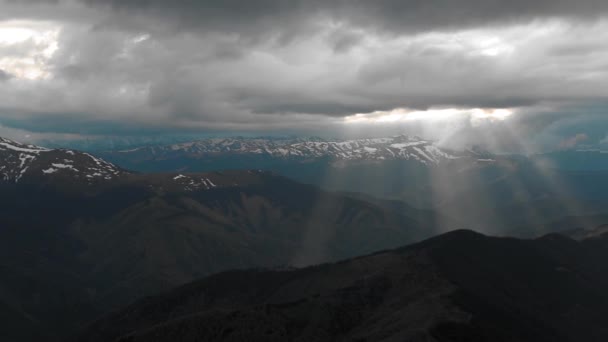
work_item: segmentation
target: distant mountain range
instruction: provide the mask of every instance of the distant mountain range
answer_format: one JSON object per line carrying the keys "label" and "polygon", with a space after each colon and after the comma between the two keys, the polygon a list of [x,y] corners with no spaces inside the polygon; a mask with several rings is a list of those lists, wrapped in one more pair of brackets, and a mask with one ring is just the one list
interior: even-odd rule
{"label": "distant mountain range", "polygon": [[457,155],[437,147],[434,143],[415,137],[402,135],[385,138],[346,140],[323,140],[319,138],[309,139],[305,138],[283,139],[255,138],[216,138],[163,146],[150,146],[113,152],[106,155],[117,160],[124,160],[124,163],[136,163],[140,161],[176,159],[182,157],[200,159],[220,154],[245,155],[256,155],[276,158],[306,161],[322,158],[328,158],[337,164],[341,161],[373,161],[396,160],[410,160],[425,164],[436,164],[444,160],[457,159]]}
{"label": "distant mountain range", "polygon": [[[459,221],[465,226],[498,234],[538,234],[552,231],[547,225],[569,216],[581,218],[605,214],[608,201],[608,155],[597,151],[565,151],[527,156],[521,155],[496,155],[479,149],[454,151],[437,146],[434,142],[407,136],[397,136],[385,138],[348,140],[246,138],[209,139],[163,146],[152,146],[130,150],[103,153],[104,158],[124,167],[144,172],[199,172],[221,169],[256,169],[269,170],[298,181],[315,185],[328,190],[363,194],[378,198],[401,201],[416,207],[435,211]],[[582,219],[580,225],[591,226]]]}
{"label": "distant mountain range", "polygon": [[262,167],[274,166],[273,163],[288,162],[311,163],[324,160],[334,166],[340,167],[349,164],[405,160],[424,165],[436,165],[440,163],[473,155],[483,158],[484,152],[457,152],[438,147],[434,142],[411,136],[400,135],[391,137],[347,140],[327,140],[320,138],[250,138],[244,137],[212,138],[167,145],[154,145],[130,149],[99,152],[106,158],[131,169],[142,171],[171,171],[178,170],[203,171],[213,167],[224,166],[236,168],[257,162]]}
{"label": "distant mountain range", "polygon": [[337,263],[287,271],[265,270],[235,271],[218,274],[150,298],[143,299],[95,323],[81,336],[80,341],[162,342],[177,341],[422,341],[450,342],[461,341],[600,342],[608,340],[608,331],[604,323],[608,313],[608,234],[594,234],[580,242],[555,234],[532,240],[489,237],[469,231],[454,231],[408,247],[382,252]]}
{"label": "distant mountain range", "polygon": [[404,135],[384,138],[348,140],[325,140],[318,138],[275,139],[267,138],[239,138],[209,139],[163,146],[151,146],[128,150],[104,152],[100,153],[104,158],[126,168],[143,172],[202,172],[221,169],[255,169],[270,170],[298,181],[319,186],[330,190],[365,193],[375,196],[405,200],[409,203],[421,207],[430,207],[432,199],[428,190],[429,170],[447,167],[453,169],[452,165],[488,164],[494,161],[484,153],[467,151],[463,152],[450,151],[439,147],[431,141]]}

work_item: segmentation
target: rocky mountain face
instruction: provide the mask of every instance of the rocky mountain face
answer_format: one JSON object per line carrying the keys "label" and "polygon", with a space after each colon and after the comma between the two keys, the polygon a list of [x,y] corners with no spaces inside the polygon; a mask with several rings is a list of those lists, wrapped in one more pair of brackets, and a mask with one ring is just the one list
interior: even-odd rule
{"label": "rocky mountain face", "polygon": [[0,317],[7,317],[6,333],[13,341],[60,340],[99,314],[115,309],[145,295],[153,294],[213,273],[233,269],[301,266],[347,258],[419,240],[437,233],[434,213],[409,207],[399,209],[341,194],[323,191],[313,186],[301,184],[267,171],[251,170],[198,173],[177,173],[143,174],[129,172],[88,154],[69,150],[49,150],[2,140],[0,167],[10,176],[0,182],[0,312]]}
{"label": "rocky mountain face", "polygon": [[608,282],[608,235],[600,235],[579,242],[560,235],[550,235],[534,240],[489,237],[469,231],[455,231],[411,246],[336,263],[295,270],[275,271],[271,270],[235,271],[218,274],[153,297],[144,299],[95,323],[81,336],[80,341],[256,341],[516,341],[553,342],[580,341],[599,342],[608,339],[608,330],[603,323],[608,312],[608,296],[605,290]]}

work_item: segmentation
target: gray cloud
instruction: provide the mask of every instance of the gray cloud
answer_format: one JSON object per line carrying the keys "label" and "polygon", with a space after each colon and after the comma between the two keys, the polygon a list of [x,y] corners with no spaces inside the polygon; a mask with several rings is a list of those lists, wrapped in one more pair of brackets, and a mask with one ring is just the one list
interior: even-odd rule
{"label": "gray cloud", "polygon": [[8,80],[12,78],[12,75],[8,73],[1,69],[0,70],[0,82],[8,81]]}
{"label": "gray cloud", "polygon": [[264,32],[269,34],[292,35],[316,21],[323,20],[343,23],[347,25],[388,31],[393,33],[416,32],[481,26],[491,24],[508,24],[514,21],[557,17],[578,18],[598,18],[608,10],[608,4],[602,0],[543,0],[533,1],[517,0],[513,1],[485,0],[442,0],[430,2],[410,0],[379,0],[375,1],[357,0],[296,0],[287,2],[279,0],[255,0],[244,2],[236,0],[204,0],[200,1],[184,0],[169,1],[157,0],[137,0],[131,1],[109,0],[84,0],[86,4],[112,8],[118,13],[142,14],[172,19],[176,28],[185,29],[197,28],[207,31],[215,31],[248,34],[257,34]]}
{"label": "gray cloud", "polygon": [[359,44],[365,39],[365,33],[359,30],[350,30],[341,28],[330,33],[328,39],[329,43],[333,48],[334,52],[348,52],[351,48],[355,47]]}
{"label": "gray cloud", "polygon": [[[601,120],[608,88],[608,35],[607,2],[601,0],[563,1],[484,1],[478,0],[429,2],[385,0],[291,1],[270,0],[234,1],[87,0],[23,1],[0,1],[0,71],[0,80],[11,78],[11,82],[0,82],[0,124],[29,130],[93,134],[115,131],[131,134],[138,131],[171,133],[187,130],[342,130],[344,116],[403,108],[424,110],[439,107],[476,108],[518,108],[522,114],[505,121],[472,126],[468,117],[446,124],[442,136],[466,135],[467,144],[483,140],[488,134],[512,147],[513,133],[534,135],[536,146],[557,146],[561,140],[581,132],[589,135],[591,141],[608,133],[608,123]],[[1,39],[3,25],[22,25],[41,34],[7,44]],[[409,128],[437,136],[437,132],[421,124],[409,124]],[[593,123],[604,132],[587,132],[579,127]],[[558,126],[578,126],[575,131]],[[586,118],[577,123],[571,117]]]}

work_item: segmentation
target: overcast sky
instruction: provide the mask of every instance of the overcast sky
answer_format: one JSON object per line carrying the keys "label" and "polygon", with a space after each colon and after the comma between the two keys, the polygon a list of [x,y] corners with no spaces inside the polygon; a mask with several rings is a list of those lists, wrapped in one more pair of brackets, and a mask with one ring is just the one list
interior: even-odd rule
{"label": "overcast sky", "polygon": [[501,149],[551,149],[600,144],[608,133],[608,1],[602,0],[373,0],[250,0],[246,1],[224,0],[55,0],[0,0],[0,134],[23,137],[171,134],[184,132],[275,133],[382,135],[405,131],[453,144],[480,144]]}

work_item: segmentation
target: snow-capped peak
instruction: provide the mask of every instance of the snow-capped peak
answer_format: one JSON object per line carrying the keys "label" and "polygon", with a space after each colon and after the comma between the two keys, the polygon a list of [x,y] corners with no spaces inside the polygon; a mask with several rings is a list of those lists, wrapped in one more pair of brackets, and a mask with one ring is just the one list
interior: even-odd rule
{"label": "snow-capped peak", "polygon": [[61,149],[49,149],[37,146],[23,144],[4,138],[0,138],[0,181],[14,183],[26,180],[54,177],[59,177],[91,183],[100,180],[111,180],[127,172],[110,163],[83,152]]}

